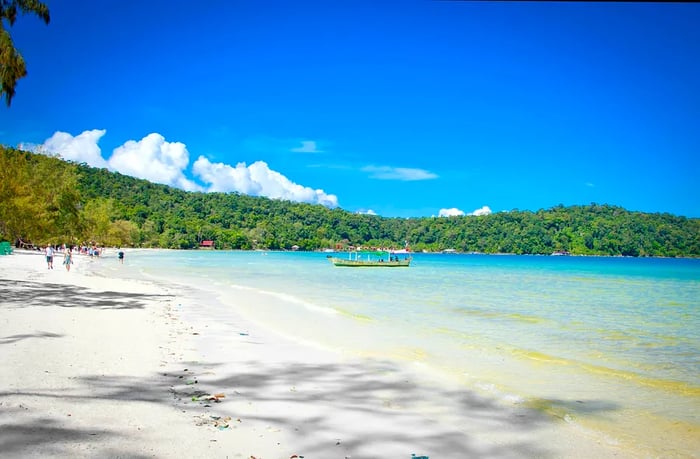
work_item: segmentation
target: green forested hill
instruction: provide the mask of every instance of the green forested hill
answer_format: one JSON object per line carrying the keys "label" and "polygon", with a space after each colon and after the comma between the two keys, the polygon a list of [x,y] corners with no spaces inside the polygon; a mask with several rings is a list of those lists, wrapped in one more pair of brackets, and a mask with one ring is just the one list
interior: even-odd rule
{"label": "green forested hill", "polygon": [[485,216],[406,219],[354,214],[343,210],[230,193],[188,192],[107,171],[65,162],[58,159],[0,147],[0,238],[15,241],[20,237],[40,243],[81,243],[94,241],[100,244],[174,248],[197,248],[201,240],[213,240],[219,249],[289,249],[295,245],[304,250],[353,245],[399,248],[408,240],[413,250],[437,251],[451,249],[464,252],[546,254],[561,250],[577,254],[648,256],[700,256],[700,220],[670,215],[633,212],[611,205],[561,206],[535,212],[514,210]]}

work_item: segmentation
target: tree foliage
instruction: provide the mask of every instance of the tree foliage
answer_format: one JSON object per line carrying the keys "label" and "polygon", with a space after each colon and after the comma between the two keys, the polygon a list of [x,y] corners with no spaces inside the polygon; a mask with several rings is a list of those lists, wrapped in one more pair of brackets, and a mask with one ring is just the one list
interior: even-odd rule
{"label": "tree foliage", "polygon": [[288,250],[296,245],[302,250],[359,246],[401,248],[406,239],[414,250],[438,251],[452,249],[463,252],[533,254],[550,254],[556,251],[566,251],[575,254],[641,256],[700,256],[700,220],[668,214],[633,212],[611,205],[560,206],[535,212],[514,210],[490,215],[441,218],[388,218],[372,215],[353,214],[344,210],[230,193],[189,192],[81,164],[68,163],[55,158],[0,147],[0,236],[13,241],[21,236],[39,242],[95,242],[101,244],[188,249],[198,247],[202,240],[213,240],[217,249],[253,249]]}
{"label": "tree foliage", "polygon": [[10,149],[0,149],[0,233],[7,239],[41,240],[47,242],[62,240],[73,240],[81,235],[81,221],[79,216],[80,196],[77,188],[78,172],[77,165],[41,155],[37,155]]}
{"label": "tree foliage", "polygon": [[44,23],[48,24],[50,20],[50,13],[47,5],[37,0],[0,0],[0,96],[4,95],[7,106],[11,106],[11,101],[15,94],[15,90],[18,80],[27,75],[26,65],[22,56],[16,48],[8,31],[5,27],[5,21],[11,27],[15,23],[18,13],[25,14],[32,13],[39,17]]}

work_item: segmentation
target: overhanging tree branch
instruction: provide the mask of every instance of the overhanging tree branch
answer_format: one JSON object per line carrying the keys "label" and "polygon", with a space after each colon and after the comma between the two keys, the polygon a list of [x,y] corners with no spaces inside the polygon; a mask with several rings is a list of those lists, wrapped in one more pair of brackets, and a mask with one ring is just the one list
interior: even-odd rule
{"label": "overhanging tree branch", "polygon": [[8,108],[15,94],[15,90],[18,80],[27,75],[27,72],[24,60],[21,55],[15,47],[10,35],[4,24],[6,20],[10,27],[15,23],[18,13],[26,14],[31,13],[36,15],[48,25],[50,18],[48,6],[37,0],[0,0],[0,97],[4,96]]}

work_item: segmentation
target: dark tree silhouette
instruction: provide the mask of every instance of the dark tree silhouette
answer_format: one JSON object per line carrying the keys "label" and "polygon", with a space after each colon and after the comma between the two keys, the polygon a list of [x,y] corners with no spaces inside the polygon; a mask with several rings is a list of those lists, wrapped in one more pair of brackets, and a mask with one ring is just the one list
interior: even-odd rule
{"label": "dark tree silhouette", "polygon": [[50,18],[48,6],[37,0],[0,0],[0,98],[4,95],[6,104],[9,107],[14,96],[17,82],[19,79],[27,75],[24,59],[15,47],[10,35],[8,31],[5,27],[6,22],[10,27],[15,23],[18,13],[23,14],[31,13],[35,14],[48,25]]}

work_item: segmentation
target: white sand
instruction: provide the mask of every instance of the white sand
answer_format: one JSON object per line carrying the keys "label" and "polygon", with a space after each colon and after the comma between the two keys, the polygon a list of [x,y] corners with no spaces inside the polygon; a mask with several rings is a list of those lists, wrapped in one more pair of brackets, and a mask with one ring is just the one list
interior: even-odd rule
{"label": "white sand", "polygon": [[[276,336],[238,315],[234,309],[222,307],[213,294],[195,288],[134,280],[127,262],[118,268],[114,253],[96,261],[78,255],[71,271],[67,273],[57,256],[54,270],[48,270],[42,254],[21,251],[0,258],[0,457],[134,457],[293,458],[411,458],[411,453],[434,459],[480,457],[511,458],[534,457],[639,457],[640,451],[631,451],[567,422],[512,404],[490,400],[427,374],[419,366],[404,368],[393,362],[353,359]],[[110,264],[109,277],[89,274],[88,263]],[[236,301],[262,302],[266,299],[251,292]]]}

